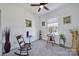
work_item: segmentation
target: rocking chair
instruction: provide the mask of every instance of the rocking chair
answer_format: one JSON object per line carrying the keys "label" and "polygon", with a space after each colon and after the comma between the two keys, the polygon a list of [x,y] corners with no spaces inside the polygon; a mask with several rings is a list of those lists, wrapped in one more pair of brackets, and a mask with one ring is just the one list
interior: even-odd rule
{"label": "rocking chair", "polygon": [[[29,43],[25,43],[24,38],[23,39],[22,35],[17,35],[19,36],[16,36],[17,41],[19,45],[20,49],[17,50],[20,50],[20,53],[15,52],[15,54],[22,56],[29,56],[28,50],[29,51],[31,49],[31,45]],[[26,53],[27,54],[22,54],[22,53]]]}

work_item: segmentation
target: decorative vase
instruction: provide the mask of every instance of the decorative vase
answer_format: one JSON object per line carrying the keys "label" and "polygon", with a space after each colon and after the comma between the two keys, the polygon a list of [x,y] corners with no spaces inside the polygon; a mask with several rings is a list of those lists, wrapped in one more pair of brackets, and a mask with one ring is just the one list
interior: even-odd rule
{"label": "decorative vase", "polygon": [[29,31],[28,30],[26,34],[28,38],[29,35]]}
{"label": "decorative vase", "polygon": [[8,42],[6,41],[4,46],[5,52],[6,53],[8,53],[10,51],[11,45],[9,41]]}
{"label": "decorative vase", "polygon": [[5,53],[8,53],[9,52],[11,47],[10,40],[10,29],[6,29],[5,32],[5,42],[4,47]]}

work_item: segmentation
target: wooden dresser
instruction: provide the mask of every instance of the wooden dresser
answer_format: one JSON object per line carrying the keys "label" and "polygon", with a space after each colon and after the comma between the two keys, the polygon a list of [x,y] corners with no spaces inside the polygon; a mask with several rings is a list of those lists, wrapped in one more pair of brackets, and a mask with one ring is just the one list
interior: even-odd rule
{"label": "wooden dresser", "polygon": [[72,36],[72,51],[74,51],[78,53],[79,56],[79,36],[78,31],[73,31],[71,32]]}

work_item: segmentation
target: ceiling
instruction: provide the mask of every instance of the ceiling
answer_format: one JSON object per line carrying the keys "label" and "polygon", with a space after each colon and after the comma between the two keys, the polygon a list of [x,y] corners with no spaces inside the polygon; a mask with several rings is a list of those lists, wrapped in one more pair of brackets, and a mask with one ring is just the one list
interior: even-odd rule
{"label": "ceiling", "polygon": [[[49,3],[44,6],[48,7],[49,9],[48,11],[44,9],[41,9],[40,12],[38,12],[39,6],[30,6],[31,4],[34,4],[34,3],[15,3],[10,5],[17,5],[17,6],[20,6],[23,7],[29,11],[40,16],[43,15],[47,13],[50,12],[60,7],[66,5],[66,3]],[[36,3],[35,4],[36,4]]]}
{"label": "ceiling", "polygon": [[32,4],[30,3],[26,4],[25,5],[26,9],[27,8],[32,12],[39,15],[39,16],[42,15],[43,15],[56,9],[60,7],[66,5],[63,3],[49,3],[45,5],[45,6],[49,8],[49,10],[48,11],[44,9],[41,9],[40,12],[38,12],[39,6],[29,6]]}

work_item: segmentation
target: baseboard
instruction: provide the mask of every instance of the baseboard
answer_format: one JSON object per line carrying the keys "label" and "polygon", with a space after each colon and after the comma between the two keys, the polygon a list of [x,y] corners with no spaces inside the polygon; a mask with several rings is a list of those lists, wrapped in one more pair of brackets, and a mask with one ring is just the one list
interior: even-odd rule
{"label": "baseboard", "polygon": [[[66,47],[62,47],[64,48],[71,49],[73,47],[64,46]],[[54,43],[55,44],[61,47],[60,44]],[[45,41],[48,41],[46,40],[42,39]]]}
{"label": "baseboard", "polygon": [[[17,47],[10,50],[11,51],[15,50],[15,49],[18,49],[19,47]],[[7,54],[7,53],[4,52],[2,52],[2,55]],[[9,52],[8,53],[9,53]]]}
{"label": "baseboard", "polygon": [[60,43],[59,46],[64,48],[71,49],[73,47],[64,46],[60,46]]}

